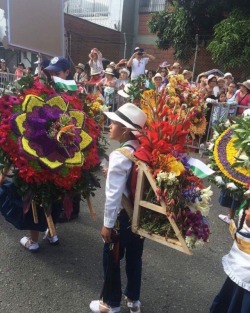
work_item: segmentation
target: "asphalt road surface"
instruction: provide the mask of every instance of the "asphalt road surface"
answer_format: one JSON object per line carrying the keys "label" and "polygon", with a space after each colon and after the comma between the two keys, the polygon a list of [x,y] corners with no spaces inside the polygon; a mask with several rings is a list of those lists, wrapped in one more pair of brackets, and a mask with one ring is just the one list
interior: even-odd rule
{"label": "asphalt road surface", "polygon": [[[76,220],[58,225],[57,229],[60,240],[60,246],[51,246],[40,237],[41,249],[36,255],[25,250],[19,243],[20,238],[28,232],[17,230],[0,215],[0,313],[90,313],[89,306],[90,301],[99,298],[102,282],[102,240],[100,236],[104,201],[104,179],[102,179],[102,188],[97,192],[93,202],[97,212],[97,222],[92,222],[86,204],[82,203],[80,217]],[[218,201],[219,190],[214,186],[213,205],[210,212],[211,235],[210,240],[203,249],[196,251],[192,257],[157,243],[146,239],[143,260],[143,273],[141,298],[142,306],[142,313],[204,313],[208,312],[213,299],[221,287],[226,277],[222,269],[221,260],[222,256],[228,252],[232,244],[227,225],[218,219],[218,213],[227,213],[226,209],[219,206]],[[122,312],[129,312],[123,303]],[[122,268],[124,274],[124,262]],[[123,279],[125,285],[125,275]]]}

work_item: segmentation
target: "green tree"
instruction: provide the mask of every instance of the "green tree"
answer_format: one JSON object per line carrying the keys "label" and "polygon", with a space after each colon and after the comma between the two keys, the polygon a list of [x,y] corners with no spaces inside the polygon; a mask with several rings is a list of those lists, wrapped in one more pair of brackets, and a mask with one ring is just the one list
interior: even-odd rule
{"label": "green tree", "polygon": [[157,35],[156,45],[161,49],[168,49],[171,47],[175,49],[175,58],[184,62],[188,61],[193,54],[195,46],[195,35],[199,34],[199,41],[206,45],[211,38],[214,32],[214,26],[226,19],[235,8],[244,8],[244,12],[250,12],[249,0],[172,0],[168,0],[169,5],[167,11],[153,13],[149,23],[149,28],[151,32]]}
{"label": "green tree", "polygon": [[228,18],[223,20],[214,27],[214,31],[215,37],[208,46],[208,50],[211,52],[213,60],[218,63],[223,65],[225,69],[228,68],[243,69],[246,74],[250,67],[250,25],[250,16],[244,12],[238,9],[231,12]]}

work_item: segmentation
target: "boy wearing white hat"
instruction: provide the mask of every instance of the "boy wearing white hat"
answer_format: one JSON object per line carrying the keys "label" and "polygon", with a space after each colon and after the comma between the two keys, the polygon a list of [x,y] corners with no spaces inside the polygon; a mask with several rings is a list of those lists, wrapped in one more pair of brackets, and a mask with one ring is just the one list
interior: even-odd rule
{"label": "boy wearing white hat", "polygon": [[[90,310],[95,313],[121,313],[120,304],[122,296],[120,268],[120,261],[126,252],[126,263],[127,285],[124,293],[126,297],[128,307],[131,313],[134,312],[140,313],[140,300],[139,302],[141,283],[142,261],[143,246],[144,240],[131,231],[131,222],[127,213],[122,206],[122,195],[129,196],[129,191],[127,185],[127,181],[132,168],[132,161],[129,159],[118,150],[114,150],[110,155],[106,184],[106,198],[104,212],[104,221],[101,234],[104,241],[103,262],[104,270],[104,284],[101,299],[90,302]],[[131,103],[126,103],[114,112],[104,112],[111,121],[109,137],[119,142],[121,147],[127,149],[129,153],[133,153],[138,146],[138,141],[135,135],[144,127],[147,117],[145,113],[135,105]],[[113,243],[112,236],[117,221],[119,225],[119,252],[118,259],[114,266],[114,259],[110,258],[110,249]]]}

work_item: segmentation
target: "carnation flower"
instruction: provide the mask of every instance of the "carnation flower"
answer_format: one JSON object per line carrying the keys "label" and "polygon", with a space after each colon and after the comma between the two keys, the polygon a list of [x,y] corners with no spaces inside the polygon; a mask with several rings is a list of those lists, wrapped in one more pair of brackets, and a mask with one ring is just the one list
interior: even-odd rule
{"label": "carnation flower", "polygon": [[213,135],[212,140],[215,141],[219,136],[219,134],[215,129]]}
{"label": "carnation flower", "polygon": [[224,182],[222,177],[218,175],[216,177],[215,175],[215,180],[217,184],[221,185],[225,185],[225,182]]}
{"label": "carnation flower", "polygon": [[237,190],[239,188],[232,182],[226,184],[226,188],[233,191],[233,190]]}
{"label": "carnation flower", "polygon": [[227,128],[231,126],[231,124],[229,120],[227,120],[224,124],[225,127]]}
{"label": "carnation flower", "polygon": [[210,142],[209,143],[207,149],[210,151],[212,151],[214,147],[214,143]]}

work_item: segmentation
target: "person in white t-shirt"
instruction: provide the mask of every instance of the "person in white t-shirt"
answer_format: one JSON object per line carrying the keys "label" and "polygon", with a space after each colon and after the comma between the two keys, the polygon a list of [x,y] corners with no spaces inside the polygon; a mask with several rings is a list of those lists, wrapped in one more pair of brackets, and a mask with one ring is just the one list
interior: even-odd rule
{"label": "person in white t-shirt", "polygon": [[155,57],[145,52],[144,49],[140,48],[141,47],[136,47],[133,54],[127,63],[127,67],[131,67],[131,80],[133,80],[137,79],[137,77],[141,75],[145,75],[145,69],[148,62],[152,60],[155,60]]}

